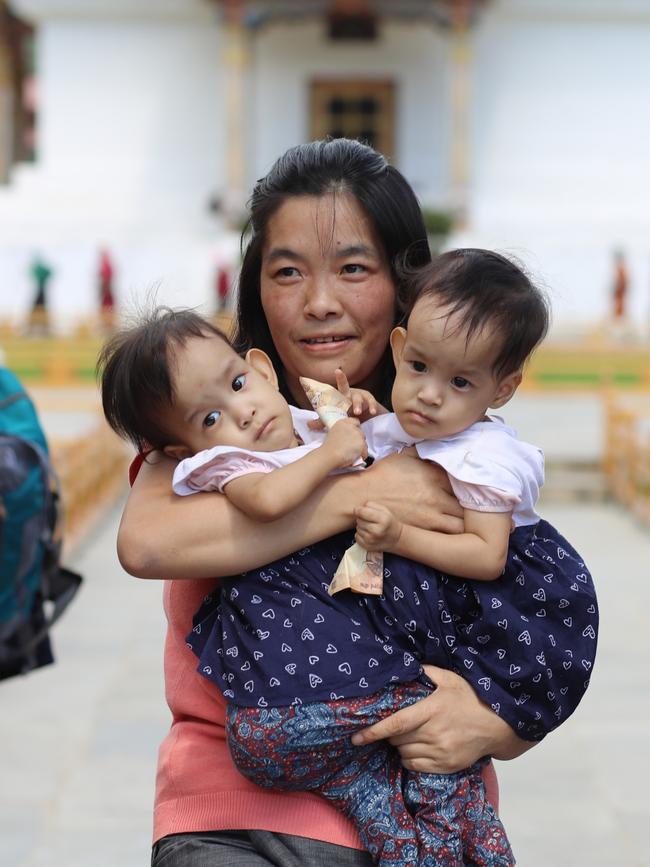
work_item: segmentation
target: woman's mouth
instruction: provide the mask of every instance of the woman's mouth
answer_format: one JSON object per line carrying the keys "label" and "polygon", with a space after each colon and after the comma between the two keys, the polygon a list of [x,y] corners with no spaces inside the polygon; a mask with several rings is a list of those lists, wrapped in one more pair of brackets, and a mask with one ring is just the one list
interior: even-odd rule
{"label": "woman's mouth", "polygon": [[299,341],[309,352],[319,352],[338,351],[353,338],[349,336],[338,336],[330,335],[328,336],[303,338]]}

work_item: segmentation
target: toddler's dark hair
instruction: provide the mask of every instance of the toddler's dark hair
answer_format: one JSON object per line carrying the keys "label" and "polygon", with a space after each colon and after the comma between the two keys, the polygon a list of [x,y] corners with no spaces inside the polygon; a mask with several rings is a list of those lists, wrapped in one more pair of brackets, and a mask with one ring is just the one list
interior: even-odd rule
{"label": "toddler's dark hair", "polygon": [[131,441],[139,452],[154,448],[162,448],[170,443],[169,435],[158,421],[160,410],[173,404],[174,392],[170,369],[173,364],[173,346],[184,346],[188,338],[218,336],[230,345],[227,337],[207,320],[191,309],[176,309],[160,306],[144,314],[134,326],[120,330],[106,342],[99,354],[96,369],[100,381],[102,404],[105,417],[112,429],[122,437]]}
{"label": "toddler's dark hair", "polygon": [[412,301],[408,316],[419,299],[430,296],[449,308],[450,313],[460,313],[460,326],[468,329],[468,340],[487,325],[493,326],[503,342],[493,364],[493,372],[498,379],[520,370],[529,356],[546,335],[549,324],[549,303],[545,294],[535,286],[522,268],[513,261],[493,251],[475,248],[461,248],[444,253],[422,267],[403,271],[402,279],[409,287]]}

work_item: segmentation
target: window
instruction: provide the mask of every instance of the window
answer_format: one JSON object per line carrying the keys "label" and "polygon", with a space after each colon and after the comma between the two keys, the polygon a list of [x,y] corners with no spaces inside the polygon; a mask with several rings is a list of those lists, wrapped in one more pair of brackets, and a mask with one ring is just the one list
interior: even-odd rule
{"label": "window", "polygon": [[316,139],[330,136],[334,138],[347,137],[361,140],[375,148],[391,159],[394,155],[394,84],[388,81],[351,80],[331,81],[317,80],[311,84],[311,138]]}

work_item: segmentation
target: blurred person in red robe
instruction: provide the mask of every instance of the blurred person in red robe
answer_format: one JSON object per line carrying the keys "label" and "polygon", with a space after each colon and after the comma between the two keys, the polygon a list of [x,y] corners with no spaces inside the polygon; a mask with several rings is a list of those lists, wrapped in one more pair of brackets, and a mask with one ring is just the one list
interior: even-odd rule
{"label": "blurred person in red robe", "polygon": [[107,250],[101,249],[99,259],[98,279],[99,287],[100,319],[103,330],[108,331],[112,331],[114,326],[114,310],[115,302],[113,290],[114,268],[111,258]]}

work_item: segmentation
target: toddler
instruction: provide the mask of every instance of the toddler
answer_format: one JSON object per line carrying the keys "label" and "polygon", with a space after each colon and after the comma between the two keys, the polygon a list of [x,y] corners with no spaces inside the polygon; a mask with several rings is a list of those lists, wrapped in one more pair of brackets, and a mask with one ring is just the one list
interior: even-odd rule
{"label": "toddler", "polygon": [[[235,505],[257,520],[269,521],[280,517],[298,506],[331,471],[350,466],[368,454],[358,419],[345,418],[328,432],[308,428],[316,414],[290,407],[278,391],[277,378],[269,357],[261,350],[251,349],[244,359],[237,355],[223,334],[192,310],[157,309],[134,328],[119,333],[103,347],[98,364],[102,378],[102,400],[106,418],[116,431],[132,441],[138,450],[157,449],[183,463],[175,485],[181,494],[200,490],[224,490]],[[369,393],[359,392],[354,401],[368,405],[375,404]]]}
{"label": "toddler", "polygon": [[[322,792],[356,821],[365,844],[379,864],[505,864],[514,862],[501,826],[485,802],[479,763],[457,775],[412,774],[396,768],[396,758],[387,747],[371,745],[367,753],[358,753],[345,737],[422,694],[428,687],[419,673],[409,681],[407,662],[431,661],[453,669],[524,739],[539,740],[573,713],[587,687],[595,655],[598,618],[595,591],[586,565],[566,540],[537,514],[535,507],[543,477],[542,451],[517,439],[513,430],[486,411],[503,407],[517,390],[525,361],[546,333],[549,318],[545,299],[519,267],[506,258],[485,250],[456,250],[410,275],[416,300],[405,328],[395,328],[391,340],[397,373],[392,398],[395,413],[379,416],[363,424],[370,454],[377,458],[415,444],[420,457],[442,465],[464,510],[465,532],[451,535],[404,526],[384,507],[370,502],[358,511],[356,540],[368,551],[386,551],[383,595],[354,599],[348,590],[340,594],[355,611],[349,630],[333,629],[317,572],[309,579],[306,556],[299,555],[291,579],[268,570],[259,577],[272,586],[270,594],[247,596],[239,585],[219,607],[209,598],[197,616],[195,634],[188,639],[204,667],[232,700],[228,716],[230,747],[239,769],[259,784],[311,789]],[[275,697],[295,675],[293,640],[298,643],[300,664],[311,679],[286,708]],[[247,620],[258,603],[265,607],[268,620],[257,631],[257,649],[242,641],[238,619]],[[307,596],[317,593],[319,602],[305,619],[304,596],[282,595],[278,588],[296,586]],[[283,643],[274,671],[261,663],[267,640]],[[320,680],[328,652],[338,661],[343,650],[345,662]],[[241,691],[237,669],[245,668],[244,690],[260,690],[256,702]],[[332,640],[319,643],[311,615]],[[375,649],[363,647],[362,636],[375,630]],[[328,700],[313,694],[321,686],[332,689]],[[382,672],[386,675],[378,692],[371,677]],[[396,652],[404,669],[394,669]]]}

